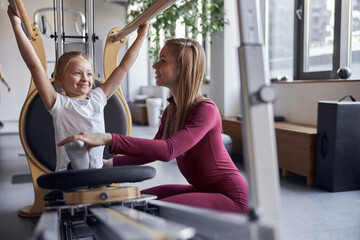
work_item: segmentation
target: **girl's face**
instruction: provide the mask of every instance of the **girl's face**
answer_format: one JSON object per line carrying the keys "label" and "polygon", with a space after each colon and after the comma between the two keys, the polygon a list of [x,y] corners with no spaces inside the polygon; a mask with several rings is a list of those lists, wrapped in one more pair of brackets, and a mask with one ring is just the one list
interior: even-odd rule
{"label": "girl's face", "polygon": [[94,81],[93,78],[93,71],[91,63],[87,60],[82,57],[75,57],[70,60],[67,68],[65,72],[58,82],[62,87],[65,91],[67,96],[74,98],[81,98],[86,99],[88,94],[92,87]]}
{"label": "girl's face", "polygon": [[153,65],[154,70],[155,68],[155,72],[156,84],[159,86],[163,86],[168,88],[172,91],[175,91],[177,89],[180,73],[180,66],[177,61],[176,57],[172,54],[171,47],[165,45],[161,50],[159,55],[159,59],[158,62]]}

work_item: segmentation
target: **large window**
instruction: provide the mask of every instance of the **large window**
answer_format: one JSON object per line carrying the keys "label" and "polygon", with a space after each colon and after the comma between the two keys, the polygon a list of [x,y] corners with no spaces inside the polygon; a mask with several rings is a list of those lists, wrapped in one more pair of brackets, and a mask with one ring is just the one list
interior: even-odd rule
{"label": "large window", "polygon": [[332,79],[337,78],[337,70],[340,68],[341,64],[346,67],[345,63],[341,63],[340,62],[340,46],[345,43],[341,41],[339,31],[340,31],[341,15],[341,1],[335,0],[297,0],[295,3],[295,10],[296,14],[295,19],[295,38],[294,45],[296,46],[295,50],[294,69],[294,79],[304,80],[311,79]]}
{"label": "large window", "polygon": [[270,74],[271,78],[281,78],[286,76],[292,79],[293,73],[293,65],[294,47],[293,43],[294,31],[294,16],[293,12],[294,6],[294,2],[287,0],[269,0],[268,5],[269,6],[268,11],[268,55],[270,67]]}
{"label": "large window", "polygon": [[334,9],[335,5],[335,0],[325,1],[327,0],[312,0],[310,5],[310,1],[305,1],[308,5],[303,9],[309,10],[302,15],[297,16],[299,21],[304,21],[304,26],[307,31],[304,31],[304,35],[303,72],[311,72],[330,71],[333,69],[334,43],[334,23],[335,13]]}
{"label": "large window", "polygon": [[352,58],[351,65],[352,74],[351,79],[360,79],[360,0],[353,0],[352,11],[352,17],[351,38],[351,54]]}
{"label": "large window", "polygon": [[267,33],[270,74],[272,78],[286,76],[291,80],[338,79],[339,77],[337,73],[340,68],[350,67],[352,74],[350,79],[360,79],[360,0],[297,0],[293,1],[283,0],[268,0],[268,6]]}

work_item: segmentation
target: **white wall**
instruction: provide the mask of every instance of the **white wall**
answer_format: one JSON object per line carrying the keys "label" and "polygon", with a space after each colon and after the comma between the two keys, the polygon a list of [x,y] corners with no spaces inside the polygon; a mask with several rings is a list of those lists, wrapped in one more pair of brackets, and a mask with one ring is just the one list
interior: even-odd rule
{"label": "white wall", "polygon": [[8,94],[6,89],[2,83],[0,83],[0,120],[2,121],[17,120],[19,116],[21,108],[28,90],[30,77],[29,71],[28,71],[26,66],[21,59],[21,57],[17,48],[8,17],[7,10],[8,2],[4,0],[1,0],[0,5],[0,30],[2,33],[0,36],[0,63],[3,67],[3,73],[5,78],[11,87],[12,91]]}
{"label": "white wall", "polygon": [[[0,83],[0,119],[5,125],[1,132],[6,132],[7,123],[18,121],[22,106],[27,95],[31,77],[29,72],[19,53],[7,14],[8,0],[0,0],[0,30],[2,34],[0,36],[0,63],[3,67],[3,72],[6,79],[10,85],[12,90],[9,94],[4,84]],[[99,36],[100,40],[96,42],[95,61],[97,66],[95,70],[103,76],[103,55],[104,45],[109,31],[114,27],[124,27],[126,24],[126,14],[125,7],[115,3],[106,3],[99,0],[95,2],[95,33]],[[128,74],[129,78],[124,81],[122,85],[122,89],[126,97],[132,97],[126,94],[138,94],[140,86],[147,85],[148,79],[148,64],[147,45],[144,43],[138,58],[133,67]],[[26,9],[31,22],[32,22],[34,12],[38,9],[43,8],[52,7],[53,0],[23,0]],[[55,49],[53,39],[43,36],[44,45],[48,61],[55,61]],[[83,1],[64,0],[64,7],[72,8],[84,11]],[[132,43],[136,36],[136,32],[129,35],[128,43]],[[50,63],[48,67],[49,78],[53,70],[54,64]],[[120,61],[125,52],[129,44],[121,50],[119,57]],[[53,19],[48,16],[48,21],[53,25]]]}
{"label": "white wall", "polygon": [[237,50],[240,45],[238,21],[237,16],[237,8],[236,1],[224,1],[224,6],[226,14],[226,18],[230,23],[224,27],[224,31],[217,34],[213,40],[211,51],[212,51],[211,68],[211,78],[208,97],[214,101],[219,109],[222,116],[234,116],[240,113],[240,81],[238,57]]}
{"label": "white wall", "polygon": [[275,115],[280,115],[285,117],[287,121],[311,125],[317,125],[317,105],[319,100],[326,100],[337,101],[346,95],[351,95],[360,102],[360,81],[354,81],[348,80],[344,81],[304,82],[276,83],[274,85],[279,93],[279,97],[274,106],[274,111]]}
{"label": "white wall", "polygon": [[[149,69],[149,62],[148,47],[147,40],[145,40],[142,46],[141,51],[136,61],[133,66],[130,70],[128,74],[128,89],[127,87],[128,98],[131,99],[136,95],[140,94],[141,88],[142,86],[146,86],[148,85],[149,77],[149,71],[152,71],[152,69]],[[129,37],[128,42],[128,44],[131,44],[136,38],[136,33],[132,33]],[[123,91],[125,91],[124,88]]]}

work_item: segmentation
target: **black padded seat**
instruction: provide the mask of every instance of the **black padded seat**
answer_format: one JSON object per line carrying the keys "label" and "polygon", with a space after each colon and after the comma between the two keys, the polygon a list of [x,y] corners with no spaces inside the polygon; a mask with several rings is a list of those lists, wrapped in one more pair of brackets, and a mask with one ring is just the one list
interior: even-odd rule
{"label": "black padded seat", "polygon": [[29,106],[26,117],[25,126],[25,134],[27,145],[38,161],[51,171],[55,171],[56,165],[56,153],[55,146],[54,129],[51,115],[47,110],[44,105],[39,94],[36,94]]}
{"label": "black padded seat", "polygon": [[55,172],[44,174],[37,178],[37,182],[39,187],[48,189],[65,190],[89,186],[105,184],[117,183],[121,183],[140,182],[155,177],[156,171],[153,167],[149,166],[118,166],[116,167],[111,167],[99,169],[89,169],[71,170]]}
{"label": "black padded seat", "polygon": [[[123,104],[118,96],[115,93],[108,99],[107,104],[104,109],[105,128],[105,132],[116,133],[123,135],[126,135],[127,127],[127,121],[126,112],[124,107]],[[109,159],[116,155],[114,154],[109,153],[109,146],[105,146],[103,157],[105,159]],[[95,82],[95,86],[97,86],[101,85],[101,82],[96,80]]]}

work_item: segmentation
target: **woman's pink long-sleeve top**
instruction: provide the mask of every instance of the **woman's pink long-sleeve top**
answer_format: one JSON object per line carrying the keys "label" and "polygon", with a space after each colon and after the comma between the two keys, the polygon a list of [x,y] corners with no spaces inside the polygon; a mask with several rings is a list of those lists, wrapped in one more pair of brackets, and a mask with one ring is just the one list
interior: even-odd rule
{"label": "woman's pink long-sleeve top", "polygon": [[[125,154],[127,156],[115,156],[113,160],[113,166],[124,165],[139,165],[148,163],[158,160],[167,162],[175,158],[181,172],[189,183],[198,191],[213,192],[219,192],[229,197],[244,207],[247,203],[247,183],[235,165],[227,152],[223,143],[221,133],[222,129],[221,118],[218,110],[215,104],[210,100],[206,99],[199,102],[190,113],[187,121],[184,127],[165,140],[161,140],[164,128],[167,112],[166,108],[164,112],[159,129],[154,139],[141,139],[117,134],[113,134],[113,140],[109,150],[113,153]],[[170,97],[169,101],[174,101]]]}

